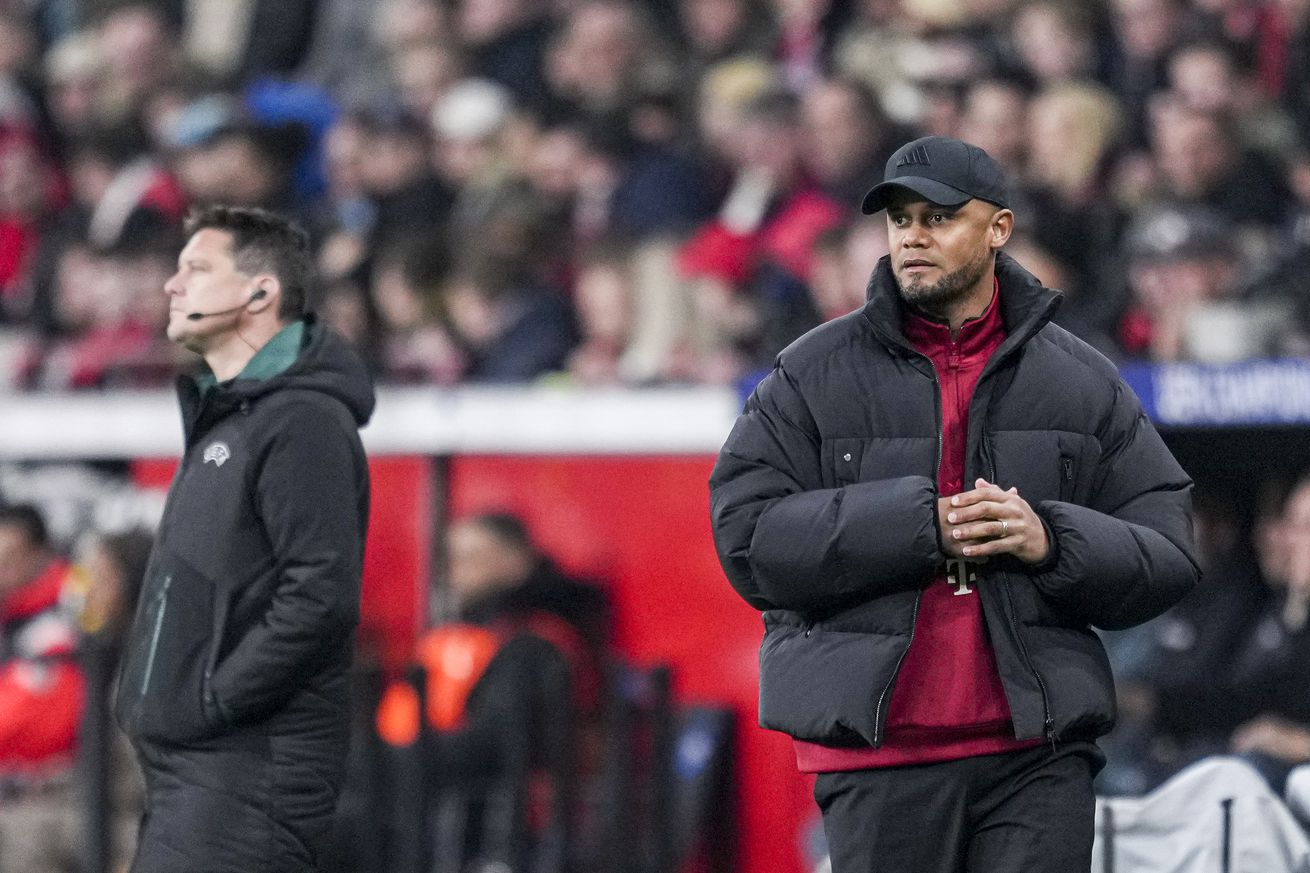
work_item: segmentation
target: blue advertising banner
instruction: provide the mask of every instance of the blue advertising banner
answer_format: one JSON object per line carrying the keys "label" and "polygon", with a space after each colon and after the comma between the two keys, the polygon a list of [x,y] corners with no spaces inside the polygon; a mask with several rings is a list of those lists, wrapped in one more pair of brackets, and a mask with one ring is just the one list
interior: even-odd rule
{"label": "blue advertising banner", "polygon": [[1254,360],[1222,365],[1187,363],[1125,365],[1120,370],[1121,376],[1141,399],[1148,416],[1159,426],[1170,427],[1294,425],[1310,423],[1310,360]]}

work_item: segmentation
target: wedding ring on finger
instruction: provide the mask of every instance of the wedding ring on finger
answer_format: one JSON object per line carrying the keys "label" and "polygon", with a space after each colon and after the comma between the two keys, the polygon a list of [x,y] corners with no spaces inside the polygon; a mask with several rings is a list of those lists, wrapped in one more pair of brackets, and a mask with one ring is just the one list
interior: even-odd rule
{"label": "wedding ring on finger", "polygon": [[1006,538],[1008,535],[1008,522],[1002,518],[1000,521],[1001,527],[1001,531],[1000,538]]}

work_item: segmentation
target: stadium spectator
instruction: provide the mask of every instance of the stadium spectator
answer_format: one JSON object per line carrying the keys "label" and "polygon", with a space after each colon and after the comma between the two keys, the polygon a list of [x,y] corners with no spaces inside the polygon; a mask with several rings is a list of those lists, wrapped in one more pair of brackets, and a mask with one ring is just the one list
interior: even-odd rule
{"label": "stadium spectator", "polygon": [[1151,112],[1152,150],[1159,169],[1159,197],[1168,202],[1212,207],[1241,224],[1259,229],[1281,226],[1288,218],[1290,198],[1283,172],[1276,162],[1264,154],[1243,148],[1234,130],[1231,118],[1189,107],[1168,95],[1157,100]]}
{"label": "stadium spectator", "polygon": [[292,125],[267,126],[238,121],[224,125],[174,155],[172,167],[189,203],[203,205],[224,202],[254,208],[294,210],[292,169],[307,144],[303,131]]}
{"label": "stadium spectator", "polygon": [[674,75],[668,52],[663,50],[653,25],[647,18],[645,6],[621,0],[584,0],[572,7],[564,18],[548,52],[545,71],[553,97],[561,103],[560,111],[569,111],[598,118],[624,109],[642,84],[663,78],[672,79]]}
{"label": "stadium spectator", "polygon": [[384,0],[372,10],[373,37],[386,54],[408,45],[425,43],[450,38],[451,34],[447,5],[437,0]]}
{"label": "stadium spectator", "polygon": [[1228,45],[1215,41],[1196,41],[1179,46],[1171,55],[1168,64],[1168,87],[1185,106],[1205,112],[1235,113],[1252,96],[1245,92],[1237,67],[1237,61]]}
{"label": "stadium spectator", "polygon": [[430,42],[402,46],[395,51],[390,60],[391,72],[396,84],[399,101],[407,113],[416,118],[429,118],[437,103],[455,83],[465,77],[465,63],[456,46],[448,42]]}
{"label": "stadium spectator", "polygon": [[1094,204],[1103,193],[1104,174],[1108,158],[1112,155],[1121,132],[1120,114],[1112,94],[1096,86],[1082,83],[1066,83],[1052,86],[1036,95],[1029,108],[1030,178],[1034,184],[1044,187],[1073,209],[1080,209]]}
{"label": "stadium spectator", "polygon": [[815,84],[803,94],[802,105],[804,132],[804,163],[824,193],[852,214],[867,188],[871,178],[875,178],[902,135],[883,114],[872,91],[858,80],[847,78],[831,78]]}
{"label": "stadium spectator", "polygon": [[39,361],[34,361],[25,377],[28,385],[46,390],[161,387],[170,384],[180,363],[179,355],[160,336],[167,311],[157,303],[160,290],[175,268],[172,233],[156,238],[137,238],[115,249],[103,252],[77,243],[61,253],[56,282],[54,305],[57,329],[49,338]]}
{"label": "stadium spectator", "polygon": [[689,56],[687,74],[693,84],[710,67],[729,58],[750,55],[767,57],[772,47],[770,23],[759,0],[678,0],[677,7],[679,31]]}
{"label": "stadium spectator", "polygon": [[1179,46],[1170,57],[1168,68],[1169,89],[1183,105],[1201,111],[1231,118],[1235,135],[1241,148],[1263,152],[1286,153],[1296,146],[1297,132],[1290,114],[1268,98],[1260,88],[1254,72],[1242,63],[1231,44],[1212,39],[1200,39]]}
{"label": "stadium spectator", "polygon": [[326,191],[314,214],[313,229],[320,242],[317,251],[317,270],[328,285],[364,267],[377,218],[377,206],[369,190],[369,122],[358,113],[348,113],[337,119],[325,135],[322,154]]}
{"label": "stadium spectator", "polygon": [[526,271],[527,263],[492,251],[469,258],[457,266],[441,294],[441,306],[452,335],[467,358],[461,377],[464,381],[490,383],[524,382],[563,368],[574,342],[575,330],[572,314],[562,296]]}
{"label": "stadium spectator", "polygon": [[1018,61],[1023,70],[1043,86],[1060,82],[1085,81],[1096,77],[1099,60],[1097,46],[1098,8],[1094,5],[1072,0],[1029,0],[1020,5],[1011,21],[1010,36]]}
{"label": "stadium spectator", "polygon": [[50,48],[44,59],[46,100],[55,134],[64,139],[73,138],[90,129],[96,123],[100,107],[100,92],[105,61],[98,41],[90,31],[82,31],[66,37]]}
{"label": "stadium spectator", "polygon": [[1186,9],[1182,0],[1112,0],[1112,22],[1117,52],[1108,84],[1120,99],[1127,122],[1128,141],[1134,145],[1145,143],[1147,136],[1148,109],[1152,94],[1164,86],[1166,73],[1165,68],[1170,51],[1186,36]]}
{"label": "stadium spectator", "polygon": [[1307,608],[1310,598],[1310,480],[1303,475],[1291,484],[1266,489],[1249,542],[1235,542],[1211,524],[1202,533],[1212,535],[1206,558],[1209,577],[1193,594],[1157,621],[1112,644],[1111,651],[1125,668],[1121,698],[1126,724],[1110,745],[1118,759],[1108,772],[1107,790],[1134,793],[1149,789],[1185,765],[1207,755],[1237,753],[1254,765],[1280,794],[1289,769],[1310,761],[1310,692],[1306,679],[1310,661]]}
{"label": "stadium spectator", "polygon": [[804,135],[799,102],[790,91],[773,91],[757,98],[745,108],[734,179],[717,217],[700,228],[683,247],[679,261],[680,271],[691,283],[696,316],[703,339],[703,360],[699,380],[728,382],[766,366],[781,347],[817,322],[806,285],[811,278],[814,258],[812,244],[822,232],[839,224],[846,210],[817,187],[803,164]]}
{"label": "stadium spectator", "polygon": [[1244,301],[1237,295],[1243,264],[1226,217],[1209,209],[1163,209],[1141,216],[1126,231],[1129,260],[1128,278],[1132,297],[1130,306],[1119,323],[1119,339],[1123,354],[1160,361],[1189,360],[1228,360],[1264,355],[1276,347],[1278,332],[1286,326],[1287,313],[1278,300]]}
{"label": "stadium spectator", "polygon": [[456,344],[440,320],[439,295],[449,269],[447,252],[437,241],[422,236],[395,242],[377,256],[370,283],[372,306],[382,329],[377,362],[384,379],[399,383],[452,385],[462,377],[467,366],[466,356]]}
{"label": "stadium spectator", "polygon": [[1229,47],[1242,68],[1250,71],[1261,94],[1270,99],[1276,99],[1283,95],[1290,68],[1297,66],[1293,43],[1304,19],[1305,5],[1297,0],[1288,2],[1264,3],[1259,0],[1192,0],[1195,12],[1200,22],[1199,30],[1207,40]]}
{"label": "stadium spectator", "polygon": [[1306,679],[1310,674],[1310,629],[1306,618],[1310,613],[1310,477],[1302,476],[1287,494],[1277,518],[1263,529],[1257,548],[1262,575],[1271,592],[1264,608],[1238,640],[1223,685],[1231,693],[1230,704],[1237,726],[1230,739],[1230,748],[1255,765],[1281,794],[1289,769],[1310,761],[1310,691]]}
{"label": "stadium spectator", "polygon": [[613,124],[573,123],[554,125],[543,130],[536,138],[524,175],[546,211],[567,230],[569,259],[576,261],[580,252],[602,237],[625,237],[633,240],[677,237],[708,217],[716,204],[714,187],[703,165],[667,143],[642,141],[623,128],[619,118]]}
{"label": "stadium spectator", "polygon": [[628,356],[635,329],[635,284],[629,250],[618,246],[598,246],[582,260],[572,296],[578,320],[579,342],[568,357],[567,372],[580,384],[591,386],[615,385],[633,381],[633,368]]}
{"label": "stadium spectator", "polygon": [[316,309],[325,324],[339,334],[356,349],[371,373],[377,374],[379,370],[377,345],[379,337],[370,308],[367,291],[355,280],[342,278],[334,281],[325,282],[317,297],[318,301]]}
{"label": "stadium spectator", "polygon": [[702,78],[697,93],[696,122],[700,146],[710,161],[721,167],[730,167],[739,161],[741,148],[740,141],[746,122],[746,109],[759,98],[778,89],[780,80],[776,72],[764,61],[751,57],[726,60],[710,68]]}
{"label": "stadium spectator", "polygon": [[371,205],[372,216],[343,215],[344,228],[367,228],[367,252],[377,252],[398,239],[439,227],[451,214],[453,193],[431,168],[432,141],[426,124],[399,111],[384,108],[356,116],[364,130],[363,159],[358,165],[364,191]]}
{"label": "stadium spectator", "polygon": [[186,4],[181,41],[186,62],[203,70],[217,81],[240,81],[265,76],[285,76],[294,72],[307,56],[320,4],[311,0],[192,0]]}
{"label": "stadium spectator", "polygon": [[[445,589],[452,619],[433,628],[417,641],[415,658],[426,671],[426,710],[420,711],[411,687],[397,682],[385,692],[376,720],[380,736],[393,746],[417,746],[436,786],[437,802],[452,793],[463,798],[474,817],[454,852],[463,856],[455,866],[499,862],[513,869],[530,869],[532,857],[547,858],[552,847],[541,834],[573,814],[570,782],[588,763],[589,750],[579,747],[581,726],[595,719],[599,698],[600,659],[608,634],[606,601],[600,589],[566,578],[534,544],[523,522],[514,515],[492,512],[457,520],[446,533],[447,568]],[[482,804],[498,790],[524,795],[526,825],[511,829],[488,827],[476,817],[506,816],[504,805]],[[449,828],[450,817],[436,818]],[[449,840],[436,839],[438,849]]]}
{"label": "stadium spectator", "polygon": [[434,106],[431,121],[435,137],[434,166],[441,179],[456,192],[451,214],[452,233],[459,234],[475,227],[499,206],[522,195],[522,182],[513,149],[515,136],[512,95],[506,88],[489,80],[467,79],[454,85]]}
{"label": "stadium spectator", "polygon": [[[814,249],[814,269],[808,286],[812,297],[812,304],[817,320],[827,321],[859,308],[864,302],[864,278],[860,273],[867,273],[867,266],[858,272],[851,270],[848,261],[848,248],[856,231],[852,225],[844,223],[826,231],[816,239]],[[883,230],[880,226],[875,232]],[[880,234],[885,237],[885,230]]]}
{"label": "stadium spectator", "polygon": [[1028,170],[1026,177],[1032,215],[1019,227],[1072,267],[1077,285],[1092,289],[1103,281],[1122,221],[1117,205],[1108,193],[1109,170],[1122,132],[1122,115],[1112,95],[1101,87],[1086,83],[1062,83],[1049,86],[1034,97],[1028,109]]}
{"label": "stadium spectator", "polygon": [[37,35],[31,21],[20,14],[5,11],[0,17],[0,117],[10,123],[24,123],[34,127],[43,121],[36,73],[39,62]]}
{"label": "stadium spectator", "polygon": [[1234,652],[1269,598],[1268,587],[1262,583],[1256,541],[1264,540],[1281,511],[1281,506],[1258,506],[1251,537],[1246,537],[1232,505],[1222,503],[1212,494],[1203,494],[1198,501],[1198,544],[1203,573],[1197,588],[1173,609],[1155,621],[1123,634],[1111,634],[1108,649],[1122,682],[1118,691],[1123,722],[1108,741],[1107,752],[1111,760],[1100,784],[1107,793],[1143,794],[1190,762],[1227,751],[1228,738],[1236,723],[1230,720],[1227,709],[1207,702],[1217,689],[1217,680],[1227,672]]}
{"label": "stadium spectator", "polygon": [[776,24],[776,40],[773,51],[786,85],[796,91],[803,91],[820,80],[828,66],[835,39],[849,16],[849,6],[832,0],[772,0],[770,4]]}
{"label": "stadium spectator", "polygon": [[132,2],[112,6],[105,13],[96,30],[100,49],[105,65],[100,100],[109,120],[123,121],[141,111],[155,92],[159,90],[178,73],[182,52],[176,22],[168,19],[162,9],[151,3]]}
{"label": "stadium spectator", "polygon": [[528,0],[458,0],[455,12],[455,28],[470,56],[470,66],[475,75],[497,82],[508,88],[518,102],[528,106],[544,106],[551,97],[545,84],[544,65],[552,29],[550,20],[543,7]]}
{"label": "stadium spectator", "polygon": [[960,122],[961,137],[967,141],[976,143],[994,157],[1000,165],[1016,179],[1023,178],[1031,139],[1026,125],[1014,120],[1028,117],[1030,95],[1027,87],[1018,79],[993,77],[981,79],[971,84],[965,94]]}
{"label": "stadium spectator", "polygon": [[144,797],[144,781],[126,737],[113,722],[111,706],[118,669],[144,577],[153,538],[145,530],[133,529],[120,532],[94,534],[85,546],[75,584],[66,587],[65,595],[77,605],[81,642],[80,651],[89,690],[78,742],[79,804],[65,811],[67,845],[84,859],[81,870],[107,864],[110,870],[125,869],[134,853]]}
{"label": "stadium spectator", "polygon": [[1290,357],[1310,357],[1310,297],[1304,293],[1304,278],[1310,265],[1310,154],[1299,150],[1293,158],[1288,179],[1295,196],[1295,214],[1285,248],[1276,254],[1269,268],[1257,271],[1252,281],[1246,284],[1246,289],[1253,301],[1281,306],[1290,315],[1277,339],[1275,352]]}
{"label": "stadium spectator", "polygon": [[733,183],[717,218],[700,228],[688,242],[682,256],[682,268],[687,277],[707,277],[735,288],[748,282],[754,269],[766,261],[773,262],[801,281],[808,278],[811,264],[809,247],[818,234],[840,221],[844,208],[821,191],[809,177],[802,162],[804,138],[799,102],[792,92],[776,91],[760,95],[745,108]]}
{"label": "stadium spectator", "polygon": [[57,167],[43,151],[32,129],[21,126],[0,125],[0,321],[25,321],[37,315],[31,284],[35,261],[42,242],[52,230],[58,212],[66,202],[66,184]]}
{"label": "stadium spectator", "polygon": [[22,504],[0,508],[0,799],[0,867],[6,870],[55,873],[76,860],[60,854],[69,850],[68,841],[51,845],[47,834],[53,823],[67,823],[60,813],[74,802],[73,763],[85,691],[84,675],[76,660],[77,633],[73,619],[60,604],[71,566],[53,552],[42,513],[32,505]]}
{"label": "stadium spectator", "polygon": [[115,125],[93,125],[81,136],[71,142],[68,156],[73,202],[63,217],[64,223],[76,227],[92,245],[101,250],[113,248],[125,239],[178,233],[186,207],[186,198],[178,184],[152,153],[145,132],[131,122]]}

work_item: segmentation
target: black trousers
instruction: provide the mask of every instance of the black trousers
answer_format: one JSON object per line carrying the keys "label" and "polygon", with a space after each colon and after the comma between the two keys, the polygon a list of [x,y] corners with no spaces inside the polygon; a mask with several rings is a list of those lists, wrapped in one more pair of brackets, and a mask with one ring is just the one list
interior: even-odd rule
{"label": "black trousers", "polygon": [[944,763],[820,774],[814,787],[829,845],[833,873],[1087,873],[1090,867],[1095,807],[1092,780],[1105,761],[1095,743],[1077,742]]}

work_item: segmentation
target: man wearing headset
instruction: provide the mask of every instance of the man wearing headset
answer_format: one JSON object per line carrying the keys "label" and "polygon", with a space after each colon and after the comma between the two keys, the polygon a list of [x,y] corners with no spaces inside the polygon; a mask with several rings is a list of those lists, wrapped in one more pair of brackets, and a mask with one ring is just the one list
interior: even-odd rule
{"label": "man wearing headset", "polygon": [[157,533],[120,681],[116,713],[137,749],[147,780],[147,807],[133,873],[176,871],[314,871],[342,781],[347,741],[347,673],[358,615],[361,569],[368,510],[368,471],[358,432],[374,408],[373,388],[363,364],[346,343],[305,312],[309,261],[306,234],[286,219],[266,211],[217,206],[192,215],[176,273],[163,286],[169,302],[168,337],[203,358],[200,374],[178,379],[186,446]]}

